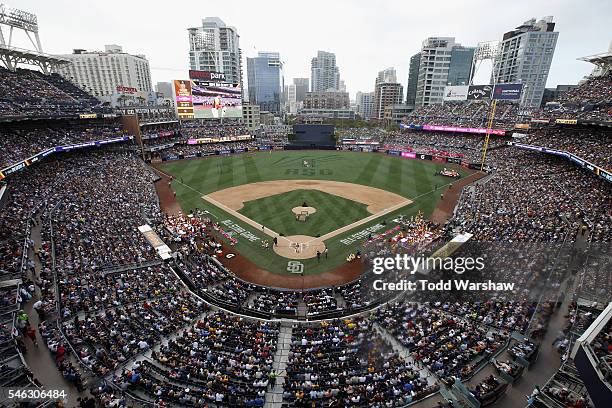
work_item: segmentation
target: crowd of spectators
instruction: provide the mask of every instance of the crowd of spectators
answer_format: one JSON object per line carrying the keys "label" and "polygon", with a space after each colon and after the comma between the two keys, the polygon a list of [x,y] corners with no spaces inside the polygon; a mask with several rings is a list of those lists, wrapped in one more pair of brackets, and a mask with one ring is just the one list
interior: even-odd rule
{"label": "crowd of spectators", "polygon": [[612,132],[606,130],[587,128],[547,128],[534,131],[519,142],[565,151],[573,154],[581,158],[607,170],[612,170]]}
{"label": "crowd of spectators", "polygon": [[108,139],[123,136],[125,133],[115,126],[75,125],[56,125],[50,124],[43,127],[6,127],[0,130],[0,169],[8,166],[47,150],[55,147],[75,144],[85,142]]}
{"label": "crowd of spectators", "polygon": [[83,114],[99,112],[105,112],[106,108],[100,107],[101,103],[91,96],[57,74],[46,75],[36,71],[20,69],[14,72],[0,67],[0,118],[69,117],[73,117],[79,114]]}
{"label": "crowd of spectators", "polygon": [[426,377],[421,375],[418,367],[399,356],[383,338],[375,332],[372,320],[364,318],[355,318],[339,321],[324,321],[317,325],[294,326],[292,334],[287,371],[284,387],[283,399],[296,406],[367,406],[371,407],[400,406],[421,399],[437,390],[437,386],[429,383]]}
{"label": "crowd of spectators", "polygon": [[167,341],[152,353],[150,360],[131,369],[124,370],[122,377],[128,388],[141,390],[158,402],[177,403],[196,406],[202,406],[215,403],[225,406],[263,406],[266,391],[274,382],[275,374],[272,369],[273,358],[276,351],[279,329],[278,323],[248,320],[221,312],[213,312],[199,319],[193,326],[182,331],[174,338]]}
{"label": "crowd of spectators", "polygon": [[[41,217],[40,277],[34,282],[25,279],[22,287],[4,288],[0,294],[3,308],[16,308],[18,298],[30,301],[34,284],[42,290],[36,309],[42,318],[53,314],[55,302],[59,305],[61,326],[81,365],[101,377],[120,369],[131,358],[152,350],[151,357],[124,369],[117,379],[127,390],[136,390],[159,402],[200,405],[215,403],[233,406],[262,406],[275,378],[272,364],[279,334],[279,324],[236,317],[226,312],[211,312],[200,298],[189,293],[168,265],[157,262],[157,254],[136,228],[146,222],[178,249],[177,270],[195,292],[207,300],[216,299],[242,312],[294,318],[302,306],[307,318],[358,310],[373,303],[363,292],[364,280],[339,287],[305,291],[281,291],[246,283],[210,259],[228,246],[219,237],[219,226],[199,216],[162,216],[152,182],[157,178],[133,152],[102,150],[96,152],[72,153],[12,175],[9,181],[10,197],[0,214],[0,271],[19,275],[24,247],[31,247],[27,227]],[[510,330],[525,331],[534,312],[532,303],[494,298],[469,302],[452,300],[386,305],[371,318],[359,317],[294,326],[283,398],[294,405],[383,406],[408,404],[436,391],[437,387],[419,374],[420,365],[440,378],[469,378],[479,365],[503,346]],[[475,241],[560,242],[573,237],[584,223],[590,227],[590,241],[609,243],[612,236],[610,185],[564,160],[509,148],[492,149],[491,158],[497,169],[488,181],[463,194],[453,224],[475,234]],[[40,130],[17,128],[0,134],[1,166],[56,145],[117,136],[120,132],[113,127],[50,127]],[[387,146],[443,156],[479,160],[483,137],[420,132],[349,131],[344,137],[385,140]],[[0,116],[33,109],[69,112],[77,94],[56,78],[52,80],[32,72],[14,74],[3,70],[0,74],[9,83],[22,74],[19,91],[38,84],[33,95],[7,98],[0,81]],[[568,150],[609,169],[610,136],[601,132],[580,133],[580,139],[566,129],[531,133],[527,142]],[[484,127],[488,110],[484,104],[470,103],[428,107],[415,114],[415,123]],[[145,138],[150,147],[162,142],[161,132],[174,132],[167,137],[219,137],[249,134],[241,124],[210,124],[196,120],[182,126],[150,128]],[[68,347],[57,327],[44,321],[37,327],[63,376],[81,387],[83,372],[67,357]],[[255,147],[254,141],[174,146],[163,154],[176,155]],[[610,286],[607,264],[597,263],[582,287],[592,291]],[[517,259],[523,269],[514,278],[527,286],[541,278],[536,257]],[[399,356],[373,326],[378,323],[411,352],[415,364]],[[508,127],[519,119],[516,104],[500,104],[498,127]],[[574,407],[582,407],[578,397],[551,385],[542,391]],[[609,330],[598,339],[595,350],[606,358],[610,353]],[[489,378],[472,390],[477,397],[500,384]],[[582,97],[587,102],[599,97],[598,90],[585,88]],[[499,362],[500,370],[511,374],[512,365]],[[501,147],[504,141],[493,137],[490,147]],[[53,272],[56,276],[59,298],[54,297]],[[498,253],[491,261],[496,268],[503,259]],[[514,346],[514,354],[528,352],[524,347]]]}
{"label": "crowd of spectators", "polygon": [[556,100],[547,104],[541,109],[531,114],[535,118],[564,119],[574,119],[592,121],[599,121],[610,122],[612,115],[612,72],[606,75],[589,78],[577,87],[568,91],[563,94]]}
{"label": "crowd of spectators", "polygon": [[502,241],[506,242],[527,241],[560,242],[566,239],[573,240],[579,229],[585,222],[592,226],[591,240],[609,242],[611,238],[610,223],[612,208],[609,199],[611,192],[609,183],[583,171],[564,159],[511,148],[492,150],[489,157],[496,164],[497,170],[486,183],[475,184],[473,193],[464,194],[458,205],[456,216],[452,219],[453,223],[475,234],[475,238],[482,241]]}
{"label": "crowd of spectators", "polygon": [[[490,105],[482,101],[472,101],[464,102],[448,102],[419,107],[409,114],[407,121],[408,124],[420,125],[440,125],[479,128],[487,128],[490,112]],[[498,101],[492,128],[497,129],[505,129],[510,130],[514,128],[515,124],[520,123],[521,117],[519,114],[519,104],[511,102]]]}
{"label": "crowd of spectators", "polygon": [[[138,353],[148,350],[158,343],[163,337],[171,335],[197,318],[206,310],[205,304],[192,298],[188,293],[181,291],[180,284],[176,279],[166,285],[159,285],[152,291],[150,286],[141,289],[137,286],[121,286],[119,291],[132,291],[143,300],[132,302],[127,299],[117,303],[115,307],[104,309],[96,313],[85,313],[82,318],[78,316],[64,321],[63,329],[72,346],[76,349],[80,361],[91,371],[100,376],[104,376]],[[143,279],[158,278],[164,274],[171,276],[168,270],[163,267],[159,267],[154,270],[140,270],[135,272],[140,273]],[[121,278],[117,277],[118,285],[123,285]]]}
{"label": "crowd of spectators", "polygon": [[376,311],[376,320],[384,327],[404,346],[411,352],[415,360],[421,363],[440,378],[458,377],[464,379],[470,377],[479,363],[487,360],[496,351],[504,346],[506,338],[496,332],[487,330],[478,323],[472,323],[453,316],[441,310],[414,303],[391,303]]}
{"label": "crowd of spectators", "polygon": [[252,150],[257,148],[258,144],[254,141],[239,141],[235,142],[214,143],[196,144],[176,144],[173,146],[160,152],[160,156],[166,159],[173,158],[173,157],[195,155],[199,153],[206,154],[216,154],[216,152],[228,152],[231,150],[246,149]]}
{"label": "crowd of spectators", "polygon": [[377,127],[365,127],[363,128],[352,128],[340,129],[336,130],[336,134],[339,144],[345,139],[360,141],[382,141],[386,137],[387,133],[383,128]]}
{"label": "crowd of spectators", "polygon": [[216,121],[195,119],[196,120],[183,121],[181,124],[181,133],[186,137],[191,139],[208,138],[216,138],[236,136],[246,135],[250,134],[246,127],[238,122],[226,121],[222,123]]}
{"label": "crowd of spectators", "polygon": [[[465,159],[471,162],[479,162],[481,158],[483,145],[485,140],[485,135],[472,135],[459,133],[410,131],[395,131],[386,135],[383,146],[385,150],[391,150],[412,151],[421,154],[429,154],[441,157],[455,157]],[[491,136],[489,142],[488,149],[492,149],[504,145],[509,139],[499,136]]]}

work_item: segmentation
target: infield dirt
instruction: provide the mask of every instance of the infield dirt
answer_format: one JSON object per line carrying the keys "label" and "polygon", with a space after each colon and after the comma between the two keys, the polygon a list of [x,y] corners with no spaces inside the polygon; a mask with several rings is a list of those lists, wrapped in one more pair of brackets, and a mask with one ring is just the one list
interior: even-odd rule
{"label": "infield dirt", "polygon": [[[410,204],[411,200],[394,193],[374,187],[350,183],[324,180],[275,180],[245,184],[220,190],[206,195],[209,197],[236,211],[240,210],[246,202],[299,189],[310,189],[317,190],[362,203],[368,205],[367,209],[371,214],[375,214],[388,208],[405,202],[405,205]],[[290,206],[288,210],[294,207]]]}
{"label": "infield dirt", "polygon": [[[278,180],[246,184],[225,189],[203,196],[202,198],[270,236],[278,239],[278,245],[273,247],[275,253],[289,259],[308,259],[314,257],[325,249],[324,241],[411,203],[412,201],[397,194],[373,187],[343,182],[320,180]],[[320,237],[312,237],[303,235],[284,237],[238,212],[246,202],[298,189],[311,189],[321,191],[365,204],[371,215],[360,220],[330,232]],[[289,210],[291,204],[287,204]]]}

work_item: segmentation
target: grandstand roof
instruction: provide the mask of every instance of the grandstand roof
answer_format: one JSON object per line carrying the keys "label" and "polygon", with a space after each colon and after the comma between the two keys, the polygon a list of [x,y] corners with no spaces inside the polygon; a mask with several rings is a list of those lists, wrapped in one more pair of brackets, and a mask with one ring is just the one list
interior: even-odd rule
{"label": "grandstand roof", "polygon": [[578,58],[578,60],[589,62],[597,66],[597,72],[594,73],[597,75],[604,75],[611,71],[612,71],[612,52],[610,49],[609,51],[602,53],[589,56]]}
{"label": "grandstand roof", "polygon": [[0,60],[5,67],[13,71],[20,64],[35,65],[41,67],[44,72],[49,72],[48,69],[51,66],[61,65],[70,63],[71,62],[67,59],[53,55],[16,47],[0,44]]}
{"label": "grandstand roof", "polygon": [[582,57],[577,59],[581,60],[594,63],[595,64],[602,64],[600,63],[611,64],[612,62],[612,52],[607,51],[609,52],[606,52],[589,56]]}

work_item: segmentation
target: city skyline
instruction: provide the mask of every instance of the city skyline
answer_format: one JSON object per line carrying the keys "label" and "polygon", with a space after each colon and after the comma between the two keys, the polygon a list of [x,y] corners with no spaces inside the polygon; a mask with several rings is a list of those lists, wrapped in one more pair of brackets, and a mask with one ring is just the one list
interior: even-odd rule
{"label": "city skyline", "polygon": [[[325,3],[328,13],[315,13],[316,7],[300,11],[299,20],[288,18],[293,14],[280,8],[284,3],[272,1],[257,4],[237,2],[227,5],[190,2],[182,3],[181,10],[188,10],[187,18],[168,18],[169,8],[162,2],[134,3],[108,1],[103,4],[62,0],[51,3],[34,0],[7,0],[5,5],[32,12],[38,16],[42,45],[46,53],[68,54],[75,48],[102,50],[106,44],[120,44],[127,53],[145,55],[150,63],[153,83],[186,78],[189,67],[187,28],[199,26],[204,17],[219,17],[229,26],[236,27],[242,51],[243,77],[246,78],[246,58],[254,56],[260,51],[276,51],[283,56],[285,78],[310,77],[310,61],[319,49],[335,53],[341,77],[353,99],[357,91],[373,92],[372,78],[384,67],[395,67],[399,82],[406,88],[410,57],[419,51],[421,42],[429,36],[452,36],[465,46],[476,46],[479,41],[501,40],[503,33],[516,27],[526,20],[553,15],[560,35],[546,86],[553,87],[559,84],[575,84],[593,69],[591,65],[576,58],[606,51],[610,41],[606,20],[612,8],[607,2],[592,0],[578,8],[570,1],[547,2],[543,4],[521,1],[499,6],[489,13],[490,3],[479,0],[466,5],[449,2],[437,7],[435,18],[415,19],[414,14],[428,15],[428,6],[394,1],[380,5],[362,1]],[[274,15],[262,13],[261,4],[270,5],[271,10],[281,10]],[[307,25],[301,25],[298,21],[315,21],[316,31]],[[275,24],[261,24],[263,15]],[[15,38],[17,46],[26,44],[22,38]],[[76,20],[70,14],[81,17]]]}

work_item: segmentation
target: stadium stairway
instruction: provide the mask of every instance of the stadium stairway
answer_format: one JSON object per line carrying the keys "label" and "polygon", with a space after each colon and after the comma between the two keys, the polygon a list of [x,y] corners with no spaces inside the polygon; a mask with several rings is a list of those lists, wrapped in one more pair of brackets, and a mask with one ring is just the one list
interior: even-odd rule
{"label": "stadium stairway", "polygon": [[[548,324],[548,328],[540,343],[540,349],[538,359],[535,363],[526,370],[520,380],[508,388],[505,397],[496,404],[496,408],[509,408],[522,407],[526,406],[526,395],[530,395],[536,385],[542,387],[557,371],[561,364],[560,357],[561,357],[553,345],[554,340],[567,323],[565,316],[568,310],[568,307],[572,300],[572,296],[565,296],[562,304],[553,314]],[[574,279],[570,279],[563,282],[559,291],[567,294],[575,291],[578,280]]]}
{"label": "stadium stairway", "polygon": [[341,294],[337,293],[334,296],[336,300],[337,304],[337,306],[339,309],[343,309],[347,307],[346,302],[344,298]]}
{"label": "stadium stairway", "polygon": [[[44,340],[41,336],[39,330],[36,330],[36,335],[38,346],[34,346],[31,341],[26,340],[27,353],[23,356],[29,368],[37,379],[41,382],[45,389],[51,389],[66,390],[68,394],[67,406],[73,406],[77,405],[77,397],[85,396],[89,393],[80,394],[72,382],[66,380],[56,367],[56,363],[54,357],[45,344]],[[28,272],[32,275],[28,276],[33,279],[40,274],[41,268],[41,264],[33,249],[41,247],[41,221],[39,218],[37,224],[32,226],[31,231],[31,238],[34,247],[30,247],[28,255],[29,260],[34,263],[34,269]],[[33,327],[37,328],[40,321],[38,313],[34,310],[32,306],[41,296],[40,289],[36,287],[36,292],[32,299],[22,307],[29,316],[30,323]],[[86,374],[81,368],[74,357],[70,356],[75,367],[79,367],[81,373]],[[89,385],[87,376],[83,375],[83,379],[85,386]]]}
{"label": "stadium stairway", "polygon": [[[419,367],[416,362],[406,347],[405,347],[390,334],[377,323],[374,323],[373,326],[376,331],[386,342],[390,344],[394,351],[396,352],[410,364],[415,367]],[[421,377],[427,377],[428,385],[432,385],[438,383],[438,379],[433,373],[423,366],[420,370]]]}
{"label": "stadium stairway", "polygon": [[288,361],[288,357],[291,344],[292,332],[292,328],[291,323],[283,322],[280,327],[277,345],[277,350],[274,357],[273,366],[273,370],[278,374],[275,385],[269,388],[265,397],[265,408],[281,407],[283,402],[283,387],[286,375],[286,370]]}

